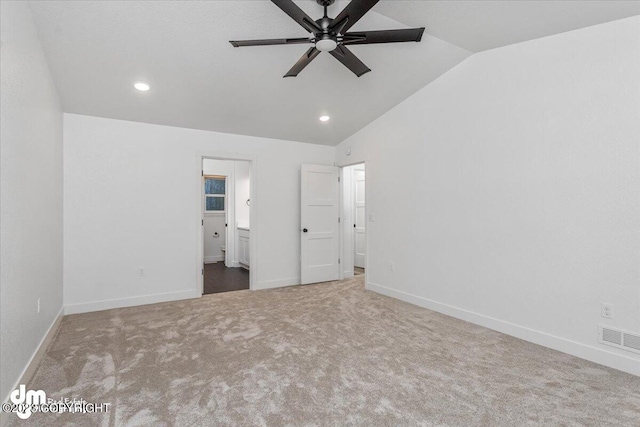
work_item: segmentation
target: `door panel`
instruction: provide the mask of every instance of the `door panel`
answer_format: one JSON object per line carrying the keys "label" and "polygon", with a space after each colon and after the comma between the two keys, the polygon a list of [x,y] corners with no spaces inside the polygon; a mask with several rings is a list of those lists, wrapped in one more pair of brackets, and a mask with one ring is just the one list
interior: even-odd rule
{"label": "door panel", "polygon": [[335,280],[339,279],[339,193],[338,168],[334,167],[317,165],[302,165],[301,178],[301,284],[307,284]]}
{"label": "door panel", "polygon": [[334,264],[334,259],[336,255],[333,250],[333,242],[331,237],[308,237],[311,242],[308,246],[309,249],[308,256],[309,265],[316,267],[331,266]]}
{"label": "door panel", "polygon": [[354,266],[362,268],[365,268],[366,237],[365,196],[365,171],[356,169],[353,173],[354,187],[354,194],[355,244]]}

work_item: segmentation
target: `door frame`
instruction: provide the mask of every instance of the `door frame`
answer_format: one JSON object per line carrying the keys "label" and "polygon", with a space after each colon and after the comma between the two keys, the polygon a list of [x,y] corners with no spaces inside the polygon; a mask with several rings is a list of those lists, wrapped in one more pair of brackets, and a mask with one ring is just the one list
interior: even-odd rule
{"label": "door frame", "polygon": [[194,284],[197,295],[202,296],[204,289],[204,277],[203,273],[204,259],[204,229],[203,225],[204,215],[204,199],[202,196],[202,182],[203,160],[207,159],[218,160],[224,160],[245,161],[249,162],[250,170],[250,238],[250,255],[252,263],[249,270],[249,274],[250,290],[255,290],[257,282],[257,249],[259,224],[257,214],[257,161],[256,156],[246,154],[218,152],[198,151],[196,154],[196,174],[197,184],[194,188],[198,188],[197,195],[198,199],[195,205],[198,207],[197,217],[195,222],[197,230],[196,275],[197,279],[195,285]]}
{"label": "door frame", "polygon": [[[367,184],[369,175],[367,170],[366,161],[363,160],[338,166],[340,169],[340,176],[342,185],[340,187],[340,199],[341,219],[345,222],[344,214],[345,210],[344,201],[345,173],[348,168],[359,165],[364,165],[365,171],[365,220],[366,224],[365,231],[365,238],[366,242],[365,247],[365,285],[367,284],[369,268],[369,233],[370,226],[369,216],[370,204],[368,203],[370,190]],[[345,236],[344,226],[340,228],[340,257],[343,261],[345,258],[346,234]],[[355,256],[355,232],[350,232],[353,235],[351,248],[346,248],[354,253],[351,258],[350,269],[354,272]],[[344,276],[345,266],[342,266],[340,270],[340,281],[348,278],[355,277],[355,273],[353,276]],[[350,215],[353,216],[353,206],[349,206]],[[350,180],[350,185],[353,186],[352,180]],[[353,188],[350,192],[353,194]],[[354,201],[352,196],[351,202]]]}

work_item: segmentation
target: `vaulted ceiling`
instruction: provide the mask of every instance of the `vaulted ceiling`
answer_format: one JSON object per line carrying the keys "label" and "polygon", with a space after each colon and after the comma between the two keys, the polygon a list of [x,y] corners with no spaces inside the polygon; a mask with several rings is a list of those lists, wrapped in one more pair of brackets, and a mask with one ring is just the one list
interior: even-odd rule
{"label": "vaulted ceiling", "polygon": [[[352,46],[351,50],[373,71],[358,78],[327,53],[322,54],[295,78],[281,78],[309,46],[301,45],[233,48],[228,40],[293,37],[303,37],[308,34],[270,1],[34,1],[30,4],[65,112],[191,128],[331,145],[337,144],[475,52],[640,14],[640,1],[381,1],[351,29],[358,30],[427,27],[421,43]],[[295,2],[314,19],[322,15],[322,8],[313,0]],[[137,81],[147,81],[152,89],[145,93],[135,91],[131,85]],[[348,2],[339,1],[329,8],[329,16],[336,16]],[[332,116],[330,122],[322,123],[317,118],[324,114]]]}

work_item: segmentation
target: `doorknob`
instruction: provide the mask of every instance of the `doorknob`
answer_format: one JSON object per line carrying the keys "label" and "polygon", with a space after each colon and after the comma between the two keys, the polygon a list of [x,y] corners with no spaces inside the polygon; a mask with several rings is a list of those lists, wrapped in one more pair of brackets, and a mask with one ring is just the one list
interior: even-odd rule
{"label": "doorknob", "polygon": [[303,228],[302,232],[303,231],[305,233],[309,232],[308,231],[308,229],[307,228]]}

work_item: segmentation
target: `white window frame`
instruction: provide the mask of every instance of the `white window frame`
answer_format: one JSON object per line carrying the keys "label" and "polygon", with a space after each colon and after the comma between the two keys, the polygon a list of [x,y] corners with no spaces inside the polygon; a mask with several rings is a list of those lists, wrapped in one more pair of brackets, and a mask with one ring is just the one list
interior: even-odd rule
{"label": "white window frame", "polygon": [[[203,175],[202,191],[203,197],[203,206],[205,215],[226,215],[227,207],[227,176],[219,175]],[[221,179],[225,181],[225,194],[206,194],[205,187],[206,179]],[[224,208],[223,210],[207,210],[206,207],[207,206],[206,202],[208,197],[223,198]]]}

